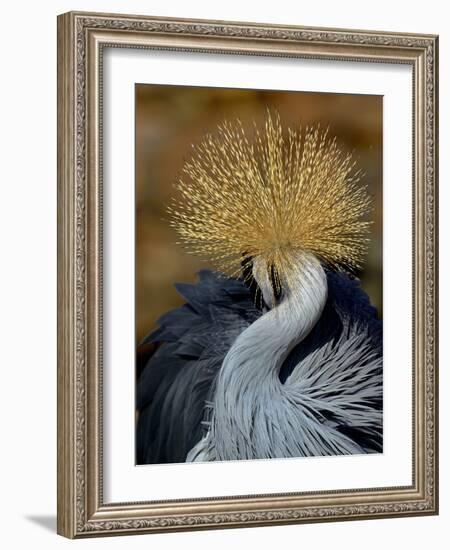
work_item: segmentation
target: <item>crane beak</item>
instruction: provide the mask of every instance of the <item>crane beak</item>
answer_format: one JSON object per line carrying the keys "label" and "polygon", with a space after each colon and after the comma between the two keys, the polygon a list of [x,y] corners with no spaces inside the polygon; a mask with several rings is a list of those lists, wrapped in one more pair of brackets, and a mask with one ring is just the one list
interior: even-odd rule
{"label": "crane beak", "polygon": [[262,294],[265,303],[270,310],[275,307],[280,297],[279,292],[277,292],[273,276],[265,259],[261,257],[255,257],[253,260],[252,274]]}

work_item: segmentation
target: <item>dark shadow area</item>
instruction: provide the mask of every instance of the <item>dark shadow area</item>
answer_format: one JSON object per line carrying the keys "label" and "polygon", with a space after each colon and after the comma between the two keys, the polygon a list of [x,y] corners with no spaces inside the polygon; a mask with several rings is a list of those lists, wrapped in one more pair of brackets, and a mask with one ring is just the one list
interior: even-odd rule
{"label": "dark shadow area", "polygon": [[57,523],[56,516],[52,515],[30,515],[25,517],[27,520],[40,526],[46,530],[51,532],[56,533],[56,525]]}

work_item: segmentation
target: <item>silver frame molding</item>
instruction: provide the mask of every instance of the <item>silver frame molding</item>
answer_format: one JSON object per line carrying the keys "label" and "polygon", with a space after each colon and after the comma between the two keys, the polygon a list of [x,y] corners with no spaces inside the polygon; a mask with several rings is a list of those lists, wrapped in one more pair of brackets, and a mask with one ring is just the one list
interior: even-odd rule
{"label": "silver frame molding", "polygon": [[[438,36],[194,20],[72,12],[58,16],[58,533],[71,538],[93,536],[251,526],[438,514],[438,440],[437,303],[438,199],[437,184]],[[307,493],[293,493],[169,501],[150,501],[146,502],[104,504],[102,492],[102,70],[103,47],[122,47],[239,54],[409,64],[413,69],[413,217],[414,303],[413,350],[413,482],[411,486]]]}

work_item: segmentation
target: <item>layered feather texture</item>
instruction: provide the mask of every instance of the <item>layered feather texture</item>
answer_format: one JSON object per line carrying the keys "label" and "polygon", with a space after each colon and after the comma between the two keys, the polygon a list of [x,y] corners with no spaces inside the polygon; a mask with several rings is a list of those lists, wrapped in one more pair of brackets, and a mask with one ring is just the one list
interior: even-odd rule
{"label": "layered feather texture", "polygon": [[[208,135],[195,149],[177,184],[178,194],[169,208],[171,223],[188,251],[204,257],[230,278],[202,270],[198,285],[177,285],[187,304],[163,316],[159,329],[146,340],[160,345],[138,381],[138,406],[139,412],[137,461],[142,463],[265,458],[375,452],[382,448],[382,350],[380,321],[361,288],[346,272],[360,267],[367,247],[371,201],[351,154],[342,152],[335,139],[319,128],[283,129],[279,117],[268,114],[263,130],[256,129],[250,138],[239,122],[222,124],[215,135]],[[259,308],[247,285],[256,283],[267,308]]]}
{"label": "layered feather texture", "polygon": [[[137,436],[137,463],[185,462],[189,452],[210,430],[216,380],[226,354],[241,333],[265,313],[255,306],[254,298],[244,281],[223,277],[207,270],[200,272],[200,281],[193,285],[176,285],[186,301],[185,305],[164,315],[159,321],[160,327],[144,341],[158,343],[159,347],[144,369],[137,386],[137,406],[139,413]],[[284,361],[279,373],[280,384],[294,386],[312,413],[304,426],[305,434],[298,432],[299,456],[342,453],[346,443],[348,452],[378,452],[382,450],[382,329],[375,310],[357,281],[345,274],[327,271],[328,297],[320,319],[306,338],[295,347]],[[359,343],[368,352],[358,355],[358,362],[350,360],[352,347]],[[323,363],[323,369],[307,368],[314,362],[304,360],[312,357]],[[321,435],[319,439],[309,437],[311,430],[310,422]],[[281,431],[273,436],[280,438],[281,449],[283,435]]]}

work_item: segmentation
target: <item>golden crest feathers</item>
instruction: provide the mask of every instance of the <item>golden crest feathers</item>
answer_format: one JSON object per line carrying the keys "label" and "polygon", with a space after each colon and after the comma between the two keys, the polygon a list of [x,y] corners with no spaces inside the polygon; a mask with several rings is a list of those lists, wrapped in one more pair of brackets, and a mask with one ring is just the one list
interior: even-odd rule
{"label": "golden crest feathers", "polygon": [[257,256],[265,257],[268,267],[281,275],[292,251],[308,251],[336,269],[354,269],[360,267],[367,248],[370,222],[365,219],[372,202],[351,154],[342,151],[334,138],[318,126],[283,131],[279,116],[268,113],[264,127],[255,130],[251,138],[244,130],[240,121],[223,123],[214,135],[207,135],[184,166],[181,177],[175,184],[179,194],[169,205],[171,223],[188,251],[198,255],[215,264],[218,270],[231,275],[238,275],[246,261]]}

